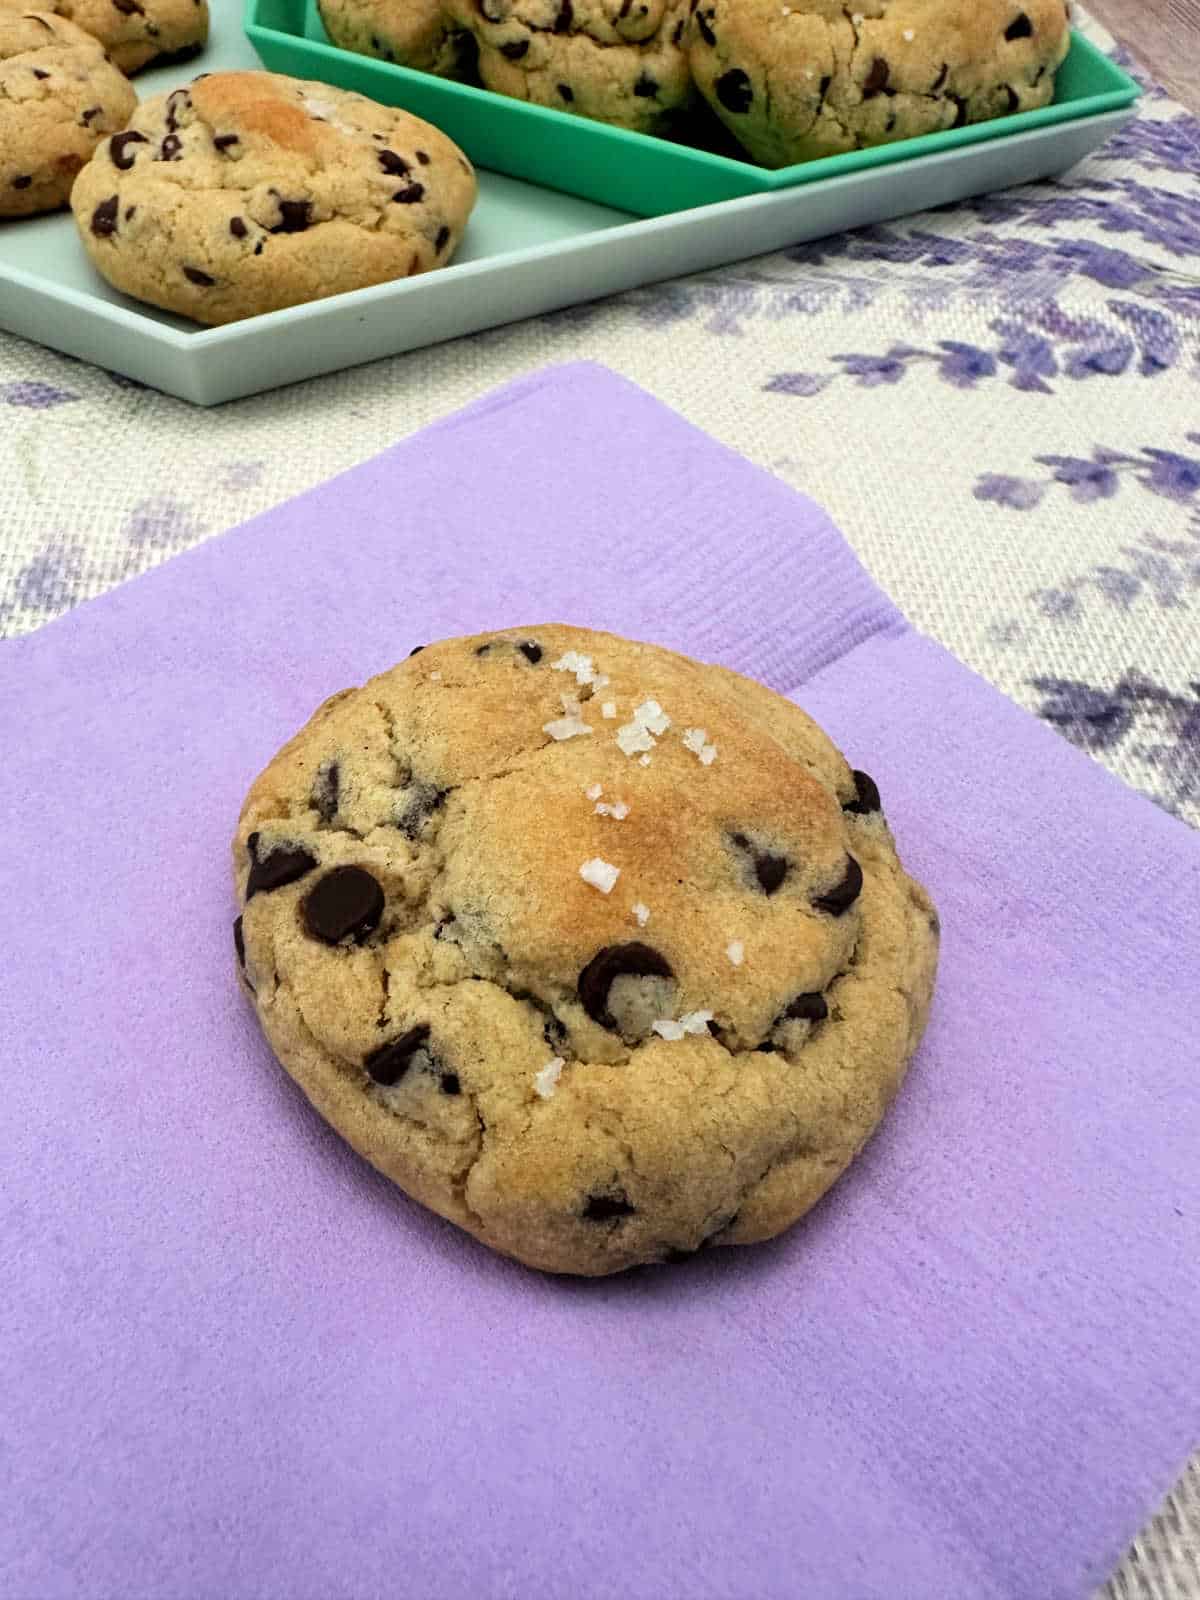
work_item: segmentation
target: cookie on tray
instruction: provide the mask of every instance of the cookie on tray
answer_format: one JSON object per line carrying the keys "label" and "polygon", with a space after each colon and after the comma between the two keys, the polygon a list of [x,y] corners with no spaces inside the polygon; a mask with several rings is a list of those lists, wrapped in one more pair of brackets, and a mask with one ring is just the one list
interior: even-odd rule
{"label": "cookie on tray", "polygon": [[477,0],[446,0],[451,19],[474,35],[478,48],[478,70],[483,83],[494,92],[645,133],[665,131],[676,114],[688,104],[692,91],[686,52],[686,31],[690,0]]}
{"label": "cookie on tray", "polygon": [[364,686],[334,695],[272,760],[250,789],[233,841],[236,958],[267,1040],[310,1101],[361,1154],[418,1200],[497,1250],[537,1268],[592,1276],[776,1235],[811,1208],[852,1160],[886,1111],[925,1026],[937,964],[938,922],[927,893],[902,869],[873,779],[851,769],[823,732],[799,709],[751,680],[652,646],[558,624],[429,644]]}
{"label": "cookie on tray", "polygon": [[474,48],[464,51],[464,45],[471,46],[470,36],[450,21],[440,0],[318,0],[321,19],[331,40],[337,47],[443,77],[458,78],[473,64]]}
{"label": "cookie on tray", "polygon": [[99,42],[71,22],[46,11],[0,9],[0,218],[26,216],[57,209],[66,203],[77,175],[106,135],[124,126],[137,104],[137,95],[122,73],[106,59]]}
{"label": "cookie on tray", "polygon": [[829,0],[699,0],[689,27],[689,55],[696,86],[718,116],[757,163],[773,168],[1046,106],[1053,98],[1055,74],[1069,49],[1069,22],[1063,0],[855,0],[852,7]]}
{"label": "cookie on tray", "polygon": [[262,71],[204,75],[189,86],[144,102],[126,131],[105,142],[77,181],[71,202],[82,242],[97,270],[122,292],[203,323],[219,324],[444,266],[453,256],[474,203],[477,185],[469,161],[445,135],[411,115],[335,88]]}
{"label": "cookie on tray", "polygon": [[[97,39],[118,68],[129,75],[155,62],[163,64],[191,59],[200,53],[208,38],[209,16],[207,0],[58,0],[42,9],[70,20]],[[29,9],[21,0],[0,0],[0,9]]]}

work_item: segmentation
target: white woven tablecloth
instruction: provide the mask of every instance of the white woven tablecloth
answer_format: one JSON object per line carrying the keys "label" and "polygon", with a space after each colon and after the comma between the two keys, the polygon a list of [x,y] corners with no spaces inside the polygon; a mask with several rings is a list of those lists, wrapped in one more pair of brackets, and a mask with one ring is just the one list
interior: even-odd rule
{"label": "white woven tablecloth", "polygon": [[[627,375],[722,441],[824,503],[876,578],[913,620],[991,681],[1185,821],[1200,827],[1200,123],[1151,84],[1136,119],[1101,151],[1063,178],[770,256],[203,412],[14,338],[0,335],[0,634],[21,632],[365,458],[507,379],[549,362],[590,357]],[[1200,1469],[1194,1462],[1164,1509],[1131,1550],[1106,1593],[1121,1600],[1197,1600],[1200,1595]],[[1107,49],[1113,42],[1085,15],[1076,22]]]}

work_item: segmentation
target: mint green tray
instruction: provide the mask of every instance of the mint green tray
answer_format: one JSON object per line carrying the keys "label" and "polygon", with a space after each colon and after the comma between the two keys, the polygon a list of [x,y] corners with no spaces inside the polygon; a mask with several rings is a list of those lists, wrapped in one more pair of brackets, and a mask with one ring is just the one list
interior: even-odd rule
{"label": "mint green tray", "polygon": [[312,0],[246,0],[246,32],[267,68],[299,77],[323,81],[408,110],[442,128],[481,167],[642,216],[659,216],[749,195],[767,193],[972,146],[1131,106],[1140,93],[1137,83],[1078,33],[1057,79],[1055,103],[1042,109],[772,171],[733,157],[595,123],[567,113],[501,97],[483,89],[451,82],[331,46]]}

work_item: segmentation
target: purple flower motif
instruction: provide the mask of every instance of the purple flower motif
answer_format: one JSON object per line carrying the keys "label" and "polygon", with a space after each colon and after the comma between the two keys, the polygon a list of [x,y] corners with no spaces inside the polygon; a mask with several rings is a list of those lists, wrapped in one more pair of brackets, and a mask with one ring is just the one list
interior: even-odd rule
{"label": "purple flower motif", "polygon": [[980,379],[994,376],[997,370],[996,360],[991,354],[970,344],[954,340],[941,340],[938,346],[947,353],[939,362],[938,371],[939,377],[953,386],[964,389],[973,389]]}
{"label": "purple flower motif", "polygon": [[1048,488],[1047,484],[1010,475],[986,474],[980,478],[973,491],[973,497],[982,502],[993,502],[1015,510],[1026,511],[1033,509],[1040,503]]}
{"label": "purple flower motif", "polygon": [[134,508],[123,529],[132,544],[157,549],[167,549],[195,541],[204,531],[203,525],[188,506],[167,494],[139,502]]}
{"label": "purple flower motif", "polygon": [[1015,324],[995,323],[993,328],[1004,337],[998,352],[998,360],[1014,369],[1013,386],[1027,392],[1054,393],[1050,386],[1043,380],[1058,373],[1058,363],[1052,346],[1046,338],[1028,331]]}
{"label": "purple flower motif", "polygon": [[857,378],[860,387],[874,387],[882,385],[899,383],[907,374],[906,359],[918,353],[907,346],[899,345],[891,348],[884,357],[856,354],[835,355],[833,359],[841,363],[846,374]]}
{"label": "purple flower motif", "polygon": [[1053,620],[1076,620],[1080,610],[1078,597],[1068,591],[1055,588],[1034,591],[1031,596],[1044,616]]}
{"label": "purple flower motif", "polygon": [[78,401],[81,397],[73,392],[58,389],[36,379],[0,384],[0,401],[8,405],[37,410],[48,409],[59,405]]}
{"label": "purple flower motif", "polygon": [[1035,458],[1042,464],[1053,468],[1054,481],[1070,486],[1072,499],[1084,503],[1115,497],[1119,488],[1119,479],[1112,467],[1102,462],[1057,455],[1046,455]]}
{"label": "purple flower motif", "polygon": [[1109,343],[1071,352],[1065,361],[1064,370],[1067,376],[1073,379],[1082,380],[1098,375],[1117,376],[1126,371],[1134,357],[1135,347],[1131,339],[1123,336]]}
{"label": "purple flower motif", "polygon": [[1113,314],[1128,325],[1141,353],[1139,369],[1142,376],[1152,377],[1176,365],[1181,352],[1181,340],[1170,318],[1162,312],[1144,304],[1109,300],[1108,305]]}
{"label": "purple flower motif", "polygon": [[1129,289],[1151,275],[1154,270],[1127,253],[1085,240],[1077,240],[1059,245],[1061,255],[1075,260],[1082,275],[1112,289]]}
{"label": "purple flower motif", "polygon": [[1138,478],[1138,482],[1152,492],[1179,502],[1188,502],[1200,489],[1200,460],[1183,456],[1173,452],[1143,447],[1143,454],[1151,459],[1152,464],[1147,474]]}
{"label": "purple flower motif", "polygon": [[764,392],[803,397],[812,397],[820,393],[834,380],[830,377],[801,372],[777,373],[763,386]]}

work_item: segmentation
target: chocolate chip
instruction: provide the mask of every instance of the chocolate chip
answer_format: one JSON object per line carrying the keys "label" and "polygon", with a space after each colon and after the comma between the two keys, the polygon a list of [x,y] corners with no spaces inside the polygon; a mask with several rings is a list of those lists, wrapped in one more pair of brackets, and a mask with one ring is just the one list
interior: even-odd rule
{"label": "chocolate chip", "polygon": [[457,921],[454,913],[450,913],[439,920],[435,927],[433,936],[435,940],[442,940],[445,935],[445,931]]}
{"label": "chocolate chip", "polygon": [[155,67],[158,68],[182,64],[194,59],[202,53],[202,46],[195,44],[179,48],[175,51],[161,52],[155,59]]}
{"label": "chocolate chip", "polygon": [[573,9],[571,0],[561,0],[560,6],[553,25],[552,31],[556,34],[562,34],[568,32],[573,20]]}
{"label": "chocolate chip", "polygon": [[785,878],[789,869],[789,863],[786,857],[758,850],[744,834],[735,833],[729,836],[733,846],[751,857],[757,881],[765,894],[769,896],[778,890]]}
{"label": "chocolate chip", "polygon": [[423,650],[425,646],[419,644],[411,649],[409,653],[410,658]]}
{"label": "chocolate chip", "polygon": [[864,99],[869,99],[883,92],[888,83],[890,70],[887,61],[881,57],[876,57],[864,82],[862,91]]}
{"label": "chocolate chip", "polygon": [[660,1260],[665,1264],[675,1264],[688,1261],[696,1254],[696,1250],[682,1249],[675,1247],[669,1247]]}
{"label": "chocolate chip", "polygon": [[97,237],[110,237],[117,232],[118,197],[114,195],[98,203],[94,210],[90,225],[93,235]]}
{"label": "chocolate chip", "polygon": [[371,873],[358,866],[343,865],[326,872],[307,895],[304,904],[304,924],[311,935],[325,943],[335,945],[350,937],[359,944],[378,926],[386,903],[382,887]]}
{"label": "chocolate chip", "polygon": [[507,59],[513,61],[519,60],[527,54],[529,47],[529,40],[515,40],[499,45],[500,53]]}
{"label": "chocolate chip", "polygon": [[160,146],[159,159],[163,161],[171,161],[177,159],[180,155],[182,147],[181,141],[176,134],[172,133],[164,137]]}
{"label": "chocolate chip", "polygon": [[685,22],[681,19],[675,26],[672,35],[672,43],[678,45],[682,39],[685,27]]}
{"label": "chocolate chip", "polygon": [[304,231],[310,226],[312,217],[312,202],[307,200],[286,200],[280,199],[278,203],[281,221],[271,231],[275,233],[292,233]]}
{"label": "chocolate chip", "polygon": [[819,85],[819,98],[823,101],[827,95],[832,82],[832,76],[823,76]]}
{"label": "chocolate chip", "polygon": [[1038,68],[1032,80],[1032,85],[1035,86],[1042,80],[1046,70],[1044,62]]}
{"label": "chocolate chip", "polygon": [[618,13],[618,20],[624,19],[630,12],[632,5],[632,0],[622,0]]}
{"label": "chocolate chip", "polygon": [[247,901],[258,893],[274,891],[299,879],[317,866],[316,858],[303,847],[282,845],[272,848],[266,856],[260,858],[258,854],[260,834],[256,831],[248,837],[247,846],[252,865],[247,882],[246,893]]}
{"label": "chocolate chip", "polygon": [[519,650],[531,664],[536,664],[541,661],[543,654],[542,647],[535,641],[527,640],[521,642],[518,647]]}
{"label": "chocolate chip", "polygon": [[216,280],[209,274],[200,269],[187,265],[183,265],[182,270],[185,277],[196,286],[205,287],[212,287]]}
{"label": "chocolate chip", "polygon": [[823,995],[818,992],[802,993],[791,1001],[783,1013],[781,1020],[801,1020],[814,1023],[824,1020],[828,1015],[828,1005]]}
{"label": "chocolate chip", "polygon": [[834,916],[841,916],[857,898],[861,892],[863,881],[862,869],[856,859],[848,855],[846,869],[842,879],[834,888],[824,895],[815,897],[813,901],[814,908]]}
{"label": "chocolate chip", "polygon": [[382,42],[376,35],[370,35],[370,46],[371,50],[378,53],[382,50]]}
{"label": "chocolate chip", "polygon": [[666,959],[654,949],[639,941],[604,947],[591,959],[581,972],[577,981],[577,992],[581,1003],[590,1018],[607,1029],[616,1031],[618,1026],[607,1006],[611,985],[620,977],[652,977],[672,979],[673,971]]}
{"label": "chocolate chip", "polygon": [[414,182],[393,194],[391,198],[394,203],[405,204],[417,203],[423,199],[425,191],[423,184]]}
{"label": "chocolate chip", "polygon": [[656,96],[659,86],[657,81],[647,73],[642,73],[634,84],[633,92],[636,97],[645,98],[652,98]]}
{"label": "chocolate chip", "polygon": [[241,142],[238,135],[234,134],[218,135],[213,137],[213,146],[219,151],[224,152]]}
{"label": "chocolate chip", "polygon": [[240,967],[245,971],[245,951],[243,925],[243,918],[240,914],[233,923],[233,933],[236,955]]}
{"label": "chocolate chip", "polygon": [[240,217],[236,216],[230,219],[229,228],[230,233],[234,238],[241,239],[247,237],[248,229],[245,221]]}
{"label": "chocolate chip", "polygon": [[1006,41],[1011,42],[1032,36],[1034,30],[1030,19],[1026,13],[1022,11],[1006,29],[1003,35]]}
{"label": "chocolate chip", "polygon": [[444,225],[439,228],[435,241],[435,254],[440,254],[450,239],[450,230],[448,226]]}
{"label": "chocolate chip", "polygon": [[623,1218],[635,1213],[636,1209],[623,1192],[619,1191],[614,1195],[593,1194],[588,1196],[583,1212],[583,1218],[592,1221],[606,1221]]}
{"label": "chocolate chip", "polygon": [[[422,165],[430,165],[431,157],[425,151],[417,149],[415,153],[418,163]],[[465,162],[463,164],[466,170],[470,171]]]}
{"label": "chocolate chip", "polygon": [[430,817],[442,806],[450,790],[429,783],[415,782],[405,791],[403,805],[394,824],[409,840],[416,840]]}
{"label": "chocolate chip", "polygon": [[136,0],[112,0],[113,8],[123,15],[144,15],[144,7]]}
{"label": "chocolate chip", "polygon": [[441,1075],[440,1082],[441,1091],[445,1094],[453,1096],[459,1095],[461,1091],[460,1081],[457,1074],[449,1072]]}
{"label": "chocolate chip", "polygon": [[126,221],[131,221],[135,215],[137,209],[136,205],[128,205],[124,214]]}
{"label": "chocolate chip", "polygon": [[1007,100],[1007,112],[1010,114],[1015,113],[1019,107],[1019,97],[1011,85],[1005,85]]}
{"label": "chocolate chip", "polygon": [[368,1054],[364,1059],[363,1066],[373,1081],[385,1087],[394,1086],[408,1071],[417,1052],[426,1047],[430,1031],[428,1024],[419,1024],[391,1042]]}
{"label": "chocolate chip", "polygon": [[385,148],[376,153],[383,172],[391,176],[406,176],[410,170],[410,164],[398,154],[390,149]]}
{"label": "chocolate chip", "polygon": [[43,81],[49,78],[49,73],[43,70],[34,67],[32,70],[34,78],[40,81]]}
{"label": "chocolate chip", "polygon": [[943,63],[937,78],[934,82],[931,88],[931,94],[937,94],[944,86],[948,77],[948,63]]}
{"label": "chocolate chip", "polygon": [[18,190],[22,190],[30,187],[32,183],[32,175],[22,175],[12,179],[12,187]]}
{"label": "chocolate chip", "polygon": [[311,795],[311,801],[322,821],[326,823],[332,822],[338,810],[340,781],[340,769],[337,760],[322,762],[317,772]]}
{"label": "chocolate chip", "polygon": [[714,87],[717,97],[722,105],[733,114],[745,114],[749,109],[753,100],[753,91],[749,77],[743,69],[733,68],[726,72],[716,80]]}
{"label": "chocolate chip", "polygon": [[253,253],[256,256],[261,255],[263,251],[265,242],[264,240],[260,238],[255,245]]}
{"label": "chocolate chip", "polygon": [[704,42],[710,47],[716,47],[716,37],[710,25],[710,21],[714,14],[712,10],[707,11],[697,10],[695,14],[696,25]]}
{"label": "chocolate chip", "polygon": [[948,97],[956,107],[956,117],[951,127],[957,128],[965,125],[967,120],[967,102],[964,98],[954,95]]}
{"label": "chocolate chip", "polygon": [[867,773],[854,768],[851,774],[855,782],[856,798],[842,808],[847,814],[866,815],[881,811],[881,799],[879,790],[873,779]]}
{"label": "chocolate chip", "polygon": [[897,117],[893,114],[889,116],[885,125],[885,133],[891,133],[895,129],[897,121]]}
{"label": "chocolate chip", "polygon": [[95,118],[101,114],[101,107],[95,106],[82,111],[80,119],[81,125],[86,126]]}
{"label": "chocolate chip", "polygon": [[172,92],[167,98],[165,123],[168,131],[173,133],[178,127],[177,113],[180,106],[190,103],[187,91],[180,89]]}
{"label": "chocolate chip", "polygon": [[556,90],[565,103],[572,103],[574,99],[574,92],[569,86],[564,83],[559,83]]}
{"label": "chocolate chip", "polygon": [[135,131],[130,130],[113,135],[109,143],[109,153],[112,163],[118,170],[127,171],[131,169],[134,163],[133,157],[127,154],[128,146],[136,144],[147,143],[145,136]]}

